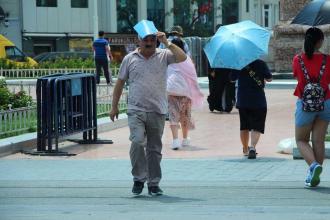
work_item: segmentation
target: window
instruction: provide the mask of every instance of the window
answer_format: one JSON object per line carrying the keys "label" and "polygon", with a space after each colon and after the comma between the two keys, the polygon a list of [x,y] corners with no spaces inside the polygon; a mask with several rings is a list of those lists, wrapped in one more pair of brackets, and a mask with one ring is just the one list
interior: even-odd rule
{"label": "window", "polygon": [[11,60],[21,62],[25,61],[25,56],[17,47],[13,46],[7,46],[6,48],[5,46],[6,58],[7,58]]}
{"label": "window", "polygon": [[36,6],[39,7],[57,7],[57,0],[37,0],[36,2]]}
{"label": "window", "polygon": [[263,23],[264,27],[268,28],[272,27],[270,25],[270,20],[271,14],[270,16],[271,11],[270,10],[270,6],[269,4],[265,4],[263,8]]}
{"label": "window", "polygon": [[279,0],[278,5],[279,10],[277,11],[279,11],[278,15],[280,20],[281,20],[281,2]]}
{"label": "window", "polygon": [[71,7],[74,8],[88,8],[88,0],[71,0]]}
{"label": "window", "polygon": [[223,0],[222,3],[222,24],[225,25],[232,24],[238,22],[239,14],[239,9],[238,11],[239,5],[239,1],[237,0]]}
{"label": "window", "polygon": [[156,27],[161,30],[164,30],[165,26],[165,4],[164,0],[160,0],[156,1],[152,0],[148,0],[147,3],[147,15],[148,15],[147,19],[153,21]]}
{"label": "window", "polygon": [[249,0],[246,0],[246,12],[249,12]]}

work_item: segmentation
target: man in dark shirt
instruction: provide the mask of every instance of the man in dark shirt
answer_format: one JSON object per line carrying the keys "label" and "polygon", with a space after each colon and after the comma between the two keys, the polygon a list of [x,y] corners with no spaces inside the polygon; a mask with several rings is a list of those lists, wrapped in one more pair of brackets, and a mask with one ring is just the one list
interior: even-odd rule
{"label": "man in dark shirt", "polygon": [[[217,111],[230,113],[232,110],[235,103],[235,83],[231,82],[230,77],[231,69],[223,68],[211,68],[209,63],[208,65],[208,69],[209,89],[209,95],[207,99],[209,106],[210,111],[212,112],[215,110]],[[214,34],[216,33],[218,29],[223,25],[217,23]]]}
{"label": "man in dark shirt", "polygon": [[[235,83],[231,82],[230,77],[231,69],[221,68],[210,68],[209,66],[208,80],[209,78],[209,95],[207,99],[209,106],[210,111],[212,112],[215,110],[222,112],[225,112],[230,113],[232,110],[235,103]],[[223,101],[223,97],[224,99],[224,104]]]}
{"label": "man in dark shirt", "polygon": [[[264,133],[265,123],[267,111],[267,105],[265,93],[264,91],[265,81],[270,82],[272,79],[272,75],[267,65],[264,61],[260,60],[256,60],[251,63],[241,70],[237,71],[233,70],[231,76],[232,81],[238,80],[237,100],[236,105],[239,111],[240,119],[240,136],[243,147],[243,153],[248,156],[249,159],[256,159],[256,152],[255,147],[258,142],[260,135]],[[251,142],[250,147],[248,144],[251,137]]]}
{"label": "man in dark shirt", "polygon": [[109,60],[113,59],[108,41],[104,38],[104,31],[99,31],[99,38],[96,39],[93,43],[94,56],[95,60],[96,72],[96,83],[98,84],[100,83],[100,79],[101,69],[103,69],[104,75],[106,79],[107,84],[112,85],[112,79],[111,72],[109,72]]}

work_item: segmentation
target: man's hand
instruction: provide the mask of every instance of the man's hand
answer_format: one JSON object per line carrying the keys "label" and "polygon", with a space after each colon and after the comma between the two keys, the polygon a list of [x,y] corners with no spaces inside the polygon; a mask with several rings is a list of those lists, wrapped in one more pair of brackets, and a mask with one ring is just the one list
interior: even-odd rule
{"label": "man's hand", "polygon": [[180,48],[174,44],[173,44],[168,41],[164,32],[157,32],[157,35],[156,35],[159,42],[164,44],[166,48],[168,48],[173,54],[175,58],[175,62],[178,63],[185,61],[187,58],[187,57],[184,51]]}
{"label": "man's hand", "polygon": [[114,123],[115,118],[118,119],[119,111],[118,107],[116,106],[115,108],[114,105],[111,109],[110,113],[109,114],[111,121],[113,121]]}
{"label": "man's hand", "polygon": [[162,43],[167,47],[168,45],[168,41],[164,32],[157,32],[157,34],[156,35],[159,42]]}
{"label": "man's hand", "polygon": [[118,119],[119,112],[118,105],[123,89],[125,82],[125,80],[120,80],[122,79],[118,78],[113,91],[112,103],[112,107],[109,114],[111,120],[114,121],[116,117]]}

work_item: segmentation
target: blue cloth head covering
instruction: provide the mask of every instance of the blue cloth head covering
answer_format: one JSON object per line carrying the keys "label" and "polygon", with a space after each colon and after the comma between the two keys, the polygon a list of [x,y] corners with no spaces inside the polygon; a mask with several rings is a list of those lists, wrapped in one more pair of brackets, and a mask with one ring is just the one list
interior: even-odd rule
{"label": "blue cloth head covering", "polygon": [[156,35],[156,34],[158,31],[153,22],[148,20],[141,20],[141,21],[137,23],[134,27],[134,29],[138,34],[139,38],[142,39],[149,35]]}

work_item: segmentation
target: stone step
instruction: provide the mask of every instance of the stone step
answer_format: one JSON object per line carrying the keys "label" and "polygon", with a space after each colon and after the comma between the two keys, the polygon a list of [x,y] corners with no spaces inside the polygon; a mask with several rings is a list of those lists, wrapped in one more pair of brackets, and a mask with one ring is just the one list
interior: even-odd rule
{"label": "stone step", "polygon": [[[287,154],[291,154],[293,155],[293,159],[303,159],[296,144],[295,139],[296,138],[289,138],[281,140],[277,147],[277,152],[280,153]],[[325,157],[328,159],[330,159],[330,142],[325,142]]]}
{"label": "stone step", "polygon": [[[295,147],[293,149],[293,159],[303,159],[299,151],[299,150],[295,144]],[[325,147],[325,158],[330,159],[330,142],[326,142]]]}

